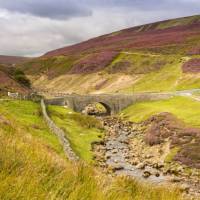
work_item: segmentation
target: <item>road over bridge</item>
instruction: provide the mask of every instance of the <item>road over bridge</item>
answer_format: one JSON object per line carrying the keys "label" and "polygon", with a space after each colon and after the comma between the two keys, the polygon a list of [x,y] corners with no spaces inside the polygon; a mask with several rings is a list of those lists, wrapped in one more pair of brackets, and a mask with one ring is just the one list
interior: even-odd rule
{"label": "road over bridge", "polygon": [[125,108],[136,102],[146,101],[149,100],[153,100],[166,99],[172,96],[173,96],[173,94],[167,93],[144,93],[142,94],[108,94],[88,95],[79,95],[75,94],[67,95],[50,99],[46,99],[45,102],[48,104],[54,105],[67,106],[77,112],[79,112],[83,111],[85,107],[92,103],[100,103],[106,108],[108,116],[109,115],[111,115],[116,114]]}

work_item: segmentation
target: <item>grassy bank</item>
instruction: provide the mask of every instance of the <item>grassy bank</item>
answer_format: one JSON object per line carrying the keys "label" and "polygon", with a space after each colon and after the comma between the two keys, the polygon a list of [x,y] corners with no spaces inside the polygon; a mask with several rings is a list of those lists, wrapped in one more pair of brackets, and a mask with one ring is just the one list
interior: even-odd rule
{"label": "grassy bank", "polygon": [[68,108],[66,108],[58,106],[48,106],[48,110],[51,117],[56,124],[66,132],[66,136],[69,140],[71,144],[74,151],[83,159],[89,162],[92,161],[92,157],[91,144],[94,141],[99,141],[100,139],[103,135],[103,131],[100,122],[96,119],[94,117],[82,115],[74,112]]}
{"label": "grassy bank", "polygon": [[188,97],[174,97],[167,100],[144,102],[137,103],[129,107],[122,112],[126,117],[132,121],[137,122],[139,122],[145,120],[151,116],[152,115],[157,114],[163,112],[169,112],[173,114],[186,123],[186,124],[191,125],[196,127],[200,127],[200,117],[199,119],[200,113],[200,102],[199,102]]}
{"label": "grassy bank", "polygon": [[[6,101],[0,102],[0,117],[5,117],[8,122],[8,127],[18,129],[26,133],[35,139],[40,140],[38,141],[46,145],[47,144],[58,153],[62,153],[62,148],[57,139],[54,135],[50,133],[48,128],[43,120],[39,104],[33,103],[29,101],[14,101],[10,100],[12,101]],[[11,126],[9,122],[13,122],[11,124]]]}
{"label": "grassy bank", "polygon": [[68,162],[63,155],[62,148],[59,144],[57,138],[49,131],[40,114],[40,109],[38,104],[26,101],[21,102],[17,101],[1,102],[0,107],[0,193],[0,199],[5,200],[15,199],[16,200],[29,200],[38,199],[43,200],[48,199],[65,200],[63,199],[74,200],[124,200],[179,200],[180,196],[179,192],[170,188],[158,188],[147,185],[143,185],[128,178],[107,179],[106,177],[92,167],[79,163],[76,164]]}

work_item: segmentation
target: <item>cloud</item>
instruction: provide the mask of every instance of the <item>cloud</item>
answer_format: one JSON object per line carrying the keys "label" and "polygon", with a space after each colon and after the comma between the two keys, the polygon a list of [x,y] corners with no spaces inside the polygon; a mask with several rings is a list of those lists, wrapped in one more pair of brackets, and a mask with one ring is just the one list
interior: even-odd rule
{"label": "cloud", "polygon": [[[200,5],[200,1],[198,0],[158,0],[160,1],[156,0],[100,0],[102,1],[96,0],[82,0],[86,3],[87,2],[89,2],[90,5],[98,7],[124,7],[133,9],[146,10],[153,10],[160,9],[171,8],[176,10],[179,9],[179,10],[182,9],[194,8],[197,6],[195,5]],[[198,11],[200,11],[199,7],[198,9],[197,7]]]}
{"label": "cloud", "polygon": [[146,12],[160,10],[167,11],[169,15],[169,11],[181,10],[189,13],[192,12],[196,12],[200,11],[200,0],[175,0],[177,1],[171,0],[136,0],[14,0],[16,1],[10,0],[0,0],[0,8],[5,9],[12,12],[16,12],[24,14],[34,15],[35,16],[48,18],[60,20],[61,19],[67,19],[75,17],[86,16],[91,16],[93,11],[103,8],[119,8],[129,10],[131,13],[131,10],[144,11],[148,11]]}
{"label": "cloud", "polygon": [[41,55],[46,52],[55,49],[83,41],[93,37],[130,27],[146,23],[163,20],[171,18],[179,17],[196,14],[200,11],[200,0],[172,0],[159,0],[161,1],[153,0],[91,0],[29,0],[0,0],[0,25],[1,29],[0,34],[0,54],[11,55],[27,55],[34,56]]}
{"label": "cloud", "polygon": [[0,10],[0,25],[1,29],[0,36],[0,54],[13,55],[28,55],[35,56],[40,55],[50,50],[69,45],[103,34],[117,30],[119,27],[124,28],[128,26],[127,21],[128,20],[124,20],[125,14],[118,12],[108,12],[104,10],[95,11],[91,17],[89,16],[84,18],[80,17],[72,18],[65,21],[54,20],[46,18],[42,18],[33,16],[27,16],[26,14],[12,13],[5,10]]}
{"label": "cloud", "polygon": [[73,17],[78,16],[88,16],[92,14],[92,11],[84,4],[78,3],[78,1],[68,0],[14,0],[16,1],[10,0],[0,0],[0,8],[5,9],[9,11],[21,13],[26,14],[31,14],[31,15],[43,17],[55,19],[64,19]]}

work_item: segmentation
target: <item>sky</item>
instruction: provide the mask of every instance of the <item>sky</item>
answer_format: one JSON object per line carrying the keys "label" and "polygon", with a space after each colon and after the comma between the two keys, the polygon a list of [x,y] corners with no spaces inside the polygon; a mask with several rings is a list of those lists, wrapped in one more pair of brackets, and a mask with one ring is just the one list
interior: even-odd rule
{"label": "sky", "polygon": [[0,55],[34,56],[39,56],[51,50],[70,45],[101,35],[129,27],[162,20],[191,15],[200,14],[200,0],[0,0]]}

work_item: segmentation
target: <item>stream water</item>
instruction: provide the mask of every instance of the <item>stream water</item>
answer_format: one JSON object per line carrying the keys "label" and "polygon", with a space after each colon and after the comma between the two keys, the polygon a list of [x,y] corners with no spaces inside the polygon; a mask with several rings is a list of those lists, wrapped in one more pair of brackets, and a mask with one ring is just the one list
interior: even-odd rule
{"label": "stream water", "polygon": [[[129,152],[129,148],[128,141],[130,137],[134,137],[134,132],[131,133],[127,132],[127,128],[123,126],[117,126],[119,127],[114,126],[110,125],[112,126],[109,126],[109,131],[116,133],[111,137],[107,137],[105,141],[105,147],[106,151],[105,155],[106,161],[105,161],[108,167],[118,166],[117,167],[118,169],[114,172],[118,175],[128,175],[140,180],[145,181],[147,181],[153,183],[162,183],[167,181],[168,180],[167,176],[164,176],[159,170],[149,167],[144,167],[144,169],[139,169],[134,165],[133,165],[128,162],[128,158],[130,157]],[[151,175],[147,178],[144,177],[144,172],[151,172]]]}

